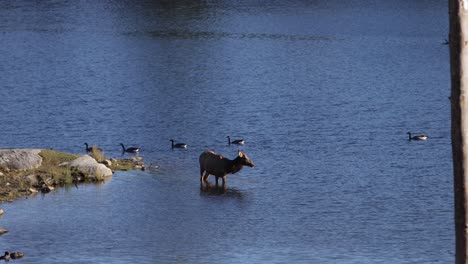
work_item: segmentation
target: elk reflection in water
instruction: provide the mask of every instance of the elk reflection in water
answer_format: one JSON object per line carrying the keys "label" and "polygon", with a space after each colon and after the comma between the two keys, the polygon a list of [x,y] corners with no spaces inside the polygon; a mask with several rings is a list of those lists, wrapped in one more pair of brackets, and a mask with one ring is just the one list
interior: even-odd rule
{"label": "elk reflection in water", "polygon": [[222,197],[240,199],[244,199],[245,195],[247,194],[240,190],[239,189],[230,187],[228,188],[226,184],[219,186],[214,185],[207,181],[205,184],[201,184],[200,187],[200,196],[218,196],[222,195]]}
{"label": "elk reflection in water", "polygon": [[217,185],[213,186],[209,181],[205,181],[203,185],[203,183],[200,184],[200,194],[204,193],[210,195],[217,195],[226,193],[228,189],[226,184],[222,184],[222,186],[221,187]]}

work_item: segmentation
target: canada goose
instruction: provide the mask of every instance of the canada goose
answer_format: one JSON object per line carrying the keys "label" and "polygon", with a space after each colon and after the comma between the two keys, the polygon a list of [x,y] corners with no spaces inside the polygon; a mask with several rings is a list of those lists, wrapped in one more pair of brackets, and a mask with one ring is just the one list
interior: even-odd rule
{"label": "canada goose", "polygon": [[10,255],[9,251],[5,251],[5,254],[2,256],[0,256],[0,260],[2,260],[9,261],[10,259]]}
{"label": "canada goose", "polygon": [[171,141],[171,145],[172,149],[177,148],[182,148],[186,149],[187,148],[187,144],[183,143],[174,143],[174,140],[173,139],[169,140]]}
{"label": "canada goose", "polygon": [[409,136],[409,140],[416,140],[423,141],[428,139],[428,136],[424,135],[418,135],[412,136],[411,132],[407,132],[408,136]]}
{"label": "canada goose", "polygon": [[228,144],[230,145],[232,144],[243,145],[245,144],[245,140],[241,139],[237,140],[232,140],[232,142],[230,136],[225,137],[228,139]]}
{"label": "canada goose", "polygon": [[[85,146],[85,150],[88,154],[88,152],[92,152],[93,151],[93,147],[89,147],[88,144],[89,143],[84,143]],[[95,147],[97,150],[102,152],[103,150],[101,148]]]}
{"label": "canada goose", "polygon": [[24,255],[24,253],[22,252],[14,252],[10,254],[11,258],[14,259],[18,259],[23,257]]}
{"label": "canada goose", "polygon": [[140,152],[140,148],[134,147],[124,148],[126,147],[122,144],[124,143],[120,143],[120,145],[122,148],[122,152],[132,153],[136,153]]}

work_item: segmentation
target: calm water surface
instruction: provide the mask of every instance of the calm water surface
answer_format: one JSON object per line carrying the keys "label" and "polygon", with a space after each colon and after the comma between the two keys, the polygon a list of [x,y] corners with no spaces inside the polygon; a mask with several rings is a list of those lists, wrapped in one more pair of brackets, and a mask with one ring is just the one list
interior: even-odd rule
{"label": "calm water surface", "polygon": [[[454,261],[453,205],[450,133],[448,47],[441,44],[448,34],[447,1],[349,1],[219,1],[13,1],[0,1],[0,147],[49,148],[77,153],[83,153],[83,143],[98,144],[110,157],[119,157],[119,143],[142,147],[146,162],[160,165],[161,169],[150,172],[117,172],[109,182],[98,185],[83,185],[2,205],[6,212],[0,221],[10,232],[0,238],[0,250],[21,250],[27,254],[22,263],[413,263],[449,263]],[[205,149],[212,149],[231,158],[235,158],[237,147],[226,145],[226,135],[244,137],[248,143],[242,148],[257,165],[228,177],[226,193],[204,192],[199,187],[197,156]],[[408,142],[407,131],[429,134],[428,142]],[[189,144],[187,151],[170,150],[170,138]]]}

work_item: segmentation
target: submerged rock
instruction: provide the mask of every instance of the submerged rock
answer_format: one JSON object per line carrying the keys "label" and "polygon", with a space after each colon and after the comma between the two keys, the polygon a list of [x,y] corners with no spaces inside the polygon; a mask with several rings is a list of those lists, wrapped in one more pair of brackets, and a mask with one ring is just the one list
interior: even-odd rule
{"label": "submerged rock", "polygon": [[0,166],[8,170],[28,170],[37,168],[41,166],[42,162],[42,158],[39,154],[41,151],[41,149],[0,149]]}
{"label": "submerged rock", "polygon": [[112,176],[112,170],[108,168],[103,164],[99,163],[94,159],[88,155],[84,155],[68,163],[68,166],[75,168],[84,173],[88,175],[89,175],[89,177],[98,179]]}

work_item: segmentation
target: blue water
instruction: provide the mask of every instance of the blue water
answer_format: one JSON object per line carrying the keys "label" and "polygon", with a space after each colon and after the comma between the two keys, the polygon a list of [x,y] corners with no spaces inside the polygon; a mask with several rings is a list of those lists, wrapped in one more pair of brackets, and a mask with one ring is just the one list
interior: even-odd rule
{"label": "blue water", "polygon": [[[76,153],[84,153],[84,142],[103,148],[109,157],[120,157],[119,143],[141,147],[145,162],[159,165],[160,169],[147,172],[117,172],[107,183],[67,188],[2,205],[6,213],[0,220],[0,225],[11,231],[0,238],[0,250],[25,251],[24,263],[420,263],[449,263],[454,261],[453,200],[450,128],[448,46],[441,45],[448,32],[447,4],[443,1],[288,1],[239,0],[235,1],[24,1],[0,1],[0,148],[49,148]],[[204,192],[199,186],[198,155],[207,148],[231,158],[236,157],[237,147],[226,145],[226,135],[244,138],[248,143],[241,148],[257,166],[227,177],[227,191]],[[428,142],[407,141],[407,131],[429,134]],[[171,138],[189,145],[188,150],[170,150]]]}

